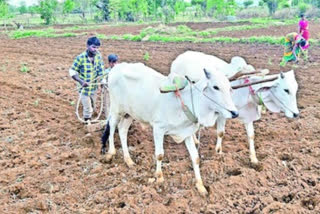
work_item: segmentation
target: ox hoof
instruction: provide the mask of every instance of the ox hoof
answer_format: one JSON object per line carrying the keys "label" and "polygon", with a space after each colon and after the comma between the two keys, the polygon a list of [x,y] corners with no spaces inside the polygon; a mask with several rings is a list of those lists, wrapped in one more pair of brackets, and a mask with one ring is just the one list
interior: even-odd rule
{"label": "ox hoof", "polygon": [[105,162],[111,162],[113,157],[113,155],[108,153],[106,156],[105,160],[107,161]]}
{"label": "ox hoof", "polygon": [[163,175],[162,177],[158,177],[157,179],[157,183],[160,184],[164,182],[164,180]]}
{"label": "ox hoof", "polygon": [[108,152],[108,153],[113,156],[116,154],[116,150],[115,149]]}
{"label": "ox hoof", "polygon": [[221,147],[216,147],[216,149],[215,149],[217,154],[222,155],[223,154],[222,149]]}
{"label": "ox hoof", "polygon": [[252,164],[256,165],[259,164],[259,162],[257,158],[255,156],[254,158],[250,158],[251,165]]}
{"label": "ox hoof", "polygon": [[206,189],[203,185],[202,182],[201,183],[197,183],[196,186],[197,189],[200,194],[200,195],[204,197],[208,195],[208,193]]}
{"label": "ox hoof", "polygon": [[127,158],[129,159],[125,159],[125,161],[127,165],[129,168],[133,168],[135,164],[132,160],[131,158]]}
{"label": "ox hoof", "polygon": [[157,183],[163,183],[164,181],[163,173],[161,172],[157,172],[156,171],[155,176],[157,179]]}

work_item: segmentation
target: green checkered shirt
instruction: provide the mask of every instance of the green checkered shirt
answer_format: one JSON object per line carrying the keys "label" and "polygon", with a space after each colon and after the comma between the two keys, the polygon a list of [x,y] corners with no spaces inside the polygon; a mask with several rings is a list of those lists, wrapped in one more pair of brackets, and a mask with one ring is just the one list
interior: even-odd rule
{"label": "green checkered shirt", "polygon": [[[92,64],[89,60],[88,56],[87,51],[84,51],[84,52],[77,56],[73,63],[72,67],[71,69],[79,73],[79,78],[84,81],[89,83],[97,83],[97,80],[93,81],[95,79],[99,76],[101,76],[105,74],[103,60],[100,53],[99,52],[95,55],[94,60],[94,64]],[[82,94],[88,96],[94,94],[98,87],[97,85],[89,85],[88,87],[82,88],[79,89],[79,94],[82,90]],[[82,87],[80,85],[78,82],[78,87]]]}

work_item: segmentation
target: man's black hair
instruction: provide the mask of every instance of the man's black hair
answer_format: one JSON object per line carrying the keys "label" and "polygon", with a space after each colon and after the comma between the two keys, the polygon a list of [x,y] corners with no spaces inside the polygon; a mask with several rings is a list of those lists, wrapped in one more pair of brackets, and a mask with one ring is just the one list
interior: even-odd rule
{"label": "man's black hair", "polygon": [[108,62],[109,62],[113,63],[118,61],[118,56],[115,54],[110,54],[108,57]]}
{"label": "man's black hair", "polygon": [[300,42],[300,46],[303,47],[306,45],[306,40],[304,39],[303,38]]}
{"label": "man's black hair", "polygon": [[87,45],[90,46],[91,45],[100,46],[101,45],[100,40],[96,37],[90,37],[87,41]]}
{"label": "man's black hair", "polygon": [[302,18],[305,16],[302,12],[300,15],[301,19]]}

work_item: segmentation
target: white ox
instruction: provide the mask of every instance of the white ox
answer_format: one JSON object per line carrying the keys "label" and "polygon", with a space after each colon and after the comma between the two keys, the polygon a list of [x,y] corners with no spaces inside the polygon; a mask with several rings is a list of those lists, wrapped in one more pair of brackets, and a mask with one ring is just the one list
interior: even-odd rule
{"label": "white ox", "polygon": [[170,135],[178,143],[184,141],[191,157],[196,179],[196,186],[201,195],[206,195],[207,193],[202,181],[199,168],[200,159],[193,138],[194,133],[198,130],[199,125],[211,125],[218,116],[217,112],[224,117],[229,118],[234,117],[238,115],[236,108],[232,101],[230,92],[231,88],[229,81],[224,75],[218,72],[210,72],[202,71],[204,74],[197,83],[191,86],[193,90],[193,98],[191,98],[190,85],[180,92],[185,105],[192,109],[192,99],[193,101],[195,114],[198,118],[199,123],[195,124],[189,120],[182,110],[181,104],[174,93],[160,93],[160,84],[168,78],[141,63],[122,63],[115,66],[111,72],[108,81],[110,97],[110,111],[106,129],[102,137],[102,147],[101,151],[104,155],[106,148],[106,142],[109,138],[109,148],[107,156],[107,160],[111,160],[116,151],[114,145],[114,134],[117,124],[123,152],[124,160],[129,167],[133,167],[134,163],[129,154],[127,144],[127,135],[129,127],[134,119],[141,122],[149,124],[153,127],[153,134],[155,146],[156,168],[155,176],[158,182],[163,182],[163,176],[161,168],[161,163],[164,155],[163,144],[164,135]]}
{"label": "white ox", "polygon": [[[239,111],[239,118],[245,125],[249,143],[250,155],[250,161],[255,164],[258,163],[254,145],[254,132],[253,121],[259,120],[261,117],[261,106],[262,102],[270,112],[284,112],[288,118],[294,118],[298,116],[299,112],[297,106],[296,96],[298,85],[293,71],[287,72],[276,75],[260,76],[257,75],[251,76],[246,79],[241,79],[231,82],[231,86],[242,84],[246,82],[250,83],[264,79],[272,78],[278,76],[276,80],[259,84],[253,85],[250,87],[241,88],[233,90],[232,98]],[[237,72],[230,70],[223,70],[227,67],[226,62],[214,56],[208,55],[198,52],[187,51],[176,58],[173,62],[171,68],[170,75],[174,74],[185,75],[189,76],[192,81],[196,82],[203,77],[202,76],[201,68],[209,65],[214,66],[220,71],[225,72],[230,72],[226,74],[229,76]],[[217,135],[216,152],[222,154],[222,138],[225,132],[225,125],[226,119],[220,116],[217,120]],[[236,66],[232,69],[237,69]]]}
{"label": "white ox", "polygon": [[224,73],[227,77],[232,77],[235,73],[240,72],[250,72],[254,71],[253,66],[247,64],[245,60],[242,57],[236,56],[232,58],[230,64],[219,58],[214,56],[205,54],[201,52],[191,51],[186,51],[186,52],[178,56],[173,62],[171,66],[171,73],[173,73],[184,76],[186,73],[191,80],[199,80],[199,72],[202,72],[203,66],[207,68],[212,68],[216,70]]}

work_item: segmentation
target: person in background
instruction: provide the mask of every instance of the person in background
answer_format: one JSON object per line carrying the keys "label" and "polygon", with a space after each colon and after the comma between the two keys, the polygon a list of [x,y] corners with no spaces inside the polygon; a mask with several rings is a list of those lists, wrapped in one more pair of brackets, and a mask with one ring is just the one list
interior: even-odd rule
{"label": "person in background", "polygon": [[306,40],[299,34],[295,32],[294,32],[287,34],[285,37],[284,51],[284,55],[282,60],[280,64],[280,66],[285,66],[287,62],[289,62],[293,61],[297,63],[298,63],[298,59],[301,51],[305,46],[306,44]]}
{"label": "person in background", "polygon": [[108,118],[109,109],[110,105],[109,98],[108,88],[107,90],[108,75],[112,68],[118,63],[118,59],[119,59],[117,55],[115,54],[110,54],[108,57],[109,68],[105,69],[106,76],[103,80],[103,84],[106,90],[105,91],[104,99],[105,101],[105,114],[107,120]]}
{"label": "person in background", "polygon": [[111,54],[108,56],[108,60],[109,66],[106,70],[106,73],[109,73],[113,67],[117,64],[118,60],[118,56],[115,54]]}
{"label": "person in background", "polygon": [[308,56],[307,57],[308,52],[307,50],[309,46],[309,42],[308,41],[310,37],[309,30],[309,24],[307,19],[306,19],[304,14],[301,14],[301,18],[298,25],[299,25],[299,33],[306,41],[306,45],[303,47],[302,48],[303,54],[306,60]]}
{"label": "person in background", "polygon": [[75,58],[72,66],[69,71],[69,75],[77,82],[78,90],[82,105],[83,105],[83,118],[87,123],[91,123],[90,122],[93,112],[95,106],[97,90],[98,88],[97,84],[100,78],[104,76],[105,73],[104,68],[103,58],[98,50],[101,44],[99,39],[96,37],[90,37],[87,41],[87,49]]}

